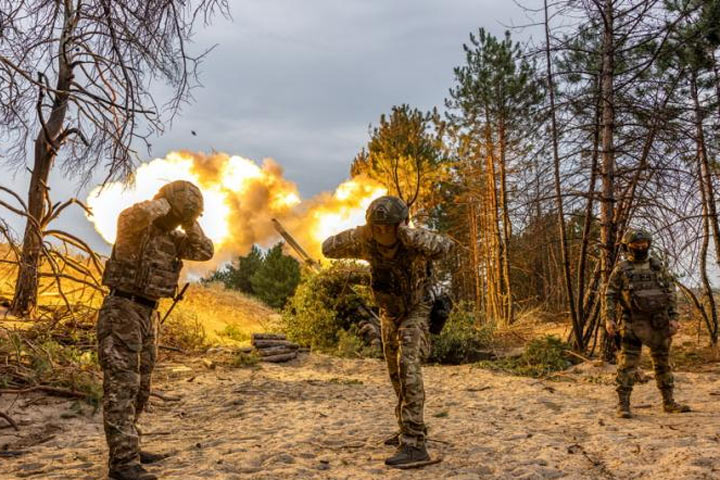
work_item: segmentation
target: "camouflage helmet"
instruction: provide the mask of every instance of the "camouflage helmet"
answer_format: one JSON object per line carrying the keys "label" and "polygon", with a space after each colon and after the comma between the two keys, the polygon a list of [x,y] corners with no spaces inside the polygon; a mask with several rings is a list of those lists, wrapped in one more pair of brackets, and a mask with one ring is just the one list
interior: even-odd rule
{"label": "camouflage helmet", "polygon": [[409,211],[407,206],[404,201],[397,197],[393,196],[383,196],[376,199],[371,203],[366,212],[366,220],[368,224],[398,224],[406,222],[409,218]]}
{"label": "camouflage helmet", "polygon": [[197,186],[190,182],[181,180],[168,183],[161,188],[155,198],[165,198],[169,203],[173,211],[184,221],[195,219],[202,213],[204,206],[203,197],[200,190]]}
{"label": "camouflage helmet", "polygon": [[648,243],[652,243],[652,237],[650,233],[643,229],[639,229],[629,228],[624,234],[622,238],[621,243],[627,247],[629,243],[646,240]]}

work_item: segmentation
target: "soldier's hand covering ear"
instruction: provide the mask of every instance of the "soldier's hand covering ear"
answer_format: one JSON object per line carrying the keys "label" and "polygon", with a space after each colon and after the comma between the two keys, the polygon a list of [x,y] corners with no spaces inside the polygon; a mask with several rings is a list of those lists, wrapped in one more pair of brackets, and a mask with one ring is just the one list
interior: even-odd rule
{"label": "soldier's hand covering ear", "polygon": [[669,322],[669,332],[670,336],[673,336],[678,332],[679,328],[679,323],[676,319],[671,319]]}

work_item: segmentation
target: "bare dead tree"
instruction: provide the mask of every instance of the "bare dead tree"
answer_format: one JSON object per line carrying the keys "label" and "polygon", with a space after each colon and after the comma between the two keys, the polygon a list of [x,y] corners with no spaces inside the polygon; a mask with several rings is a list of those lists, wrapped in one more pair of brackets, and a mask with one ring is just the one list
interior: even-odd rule
{"label": "bare dead tree", "polygon": [[[86,181],[100,168],[106,180],[130,177],[136,164],[136,147],[149,147],[152,136],[163,131],[167,122],[190,97],[192,88],[197,84],[197,69],[207,50],[194,55],[187,48],[197,21],[209,21],[216,12],[228,14],[227,0],[198,0],[194,2],[173,0],[0,0],[0,133],[12,140],[0,146],[0,156],[13,165],[31,165],[31,177],[27,200],[27,215],[12,311],[22,316],[33,312],[37,302],[38,265],[43,249],[43,220],[54,213],[48,200],[48,183],[50,172],[58,161],[66,171]],[[165,82],[172,88],[166,103],[158,104],[151,87],[157,81]],[[27,150],[34,135],[32,157]]]}

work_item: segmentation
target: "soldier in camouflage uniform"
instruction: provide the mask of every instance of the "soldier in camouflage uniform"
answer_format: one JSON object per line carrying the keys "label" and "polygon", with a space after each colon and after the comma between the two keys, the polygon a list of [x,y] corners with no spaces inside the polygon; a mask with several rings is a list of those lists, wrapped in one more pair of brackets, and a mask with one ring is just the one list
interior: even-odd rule
{"label": "soldier in camouflage uniform", "polygon": [[[139,451],[140,440],[136,423],[148,400],[151,388],[151,376],[156,357],[157,316],[155,312],[159,298],[175,296],[183,259],[206,261],[213,257],[213,244],[204,234],[197,221],[203,210],[203,199],[200,190],[190,182],[177,181],[165,185],[152,200],[138,203],[124,210],[119,216],[117,238],[103,275],[103,284],[110,288],[99,313],[97,329],[99,360],[104,373],[103,421],[109,450],[109,478],[121,480],[137,479],[148,480],[157,478],[142,467],[141,463],[151,463],[165,457]],[[182,225],[184,232],[177,230]]]}
{"label": "soldier in camouflage uniform", "polygon": [[426,448],[426,429],[423,417],[425,396],[421,368],[421,363],[430,353],[428,325],[431,306],[430,282],[431,262],[448,253],[453,245],[449,239],[426,230],[408,227],[408,208],[400,198],[385,195],[373,201],[366,213],[367,225],[348,230],[325,240],[322,247],[323,254],[329,258],[350,258],[367,260],[371,266],[373,295],[381,311],[381,328],[384,352],[390,378],[397,397],[396,415],[400,432],[385,443],[399,447],[396,454],[386,460],[386,465],[402,468],[425,465],[431,461]]}
{"label": "soldier in camouflage uniform", "polygon": [[[631,418],[630,399],[643,343],[650,348],[655,372],[656,383],[662,394],[664,410],[669,413],[690,412],[689,407],[675,402],[673,396],[673,377],[669,360],[669,353],[672,337],[678,331],[678,317],[673,279],[661,262],[648,254],[652,238],[646,231],[630,229],[623,237],[622,242],[626,258],[618,263],[611,274],[605,296],[605,325],[609,334],[614,335],[619,330],[621,337],[621,349],[618,363],[616,382],[619,399],[617,414],[619,418]],[[616,318],[618,306],[621,312],[621,321],[619,325]]]}

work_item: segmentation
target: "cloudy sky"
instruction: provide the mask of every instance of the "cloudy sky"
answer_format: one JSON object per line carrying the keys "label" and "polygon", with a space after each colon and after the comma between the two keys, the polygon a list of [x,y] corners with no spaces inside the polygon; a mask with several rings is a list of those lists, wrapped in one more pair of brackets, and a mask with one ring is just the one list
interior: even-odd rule
{"label": "cloudy sky", "polygon": [[[254,159],[272,157],[285,167],[286,177],[297,183],[303,197],[330,190],[347,177],[352,158],[368,140],[368,125],[396,104],[405,103],[424,109],[441,106],[453,79],[452,68],[463,63],[462,45],[480,26],[499,36],[509,27],[527,24],[529,19],[513,0],[231,0],[232,20],[218,18],[211,27],[199,29],[194,41],[198,49],[218,44],[202,66],[202,87],[194,92],[195,102],[187,106],[165,135],[154,140],[150,160],[177,148],[208,152],[213,149]],[[56,226],[75,231],[97,248],[106,251],[105,245],[81,214],[68,212]],[[73,179],[62,178],[57,170],[50,177],[55,200],[76,194],[84,200],[88,190],[78,191]],[[11,186],[17,191],[27,192],[27,174],[0,165],[0,185]],[[516,39],[528,39],[529,33],[524,30],[512,31]],[[19,232],[22,226],[15,218],[9,219]]]}

